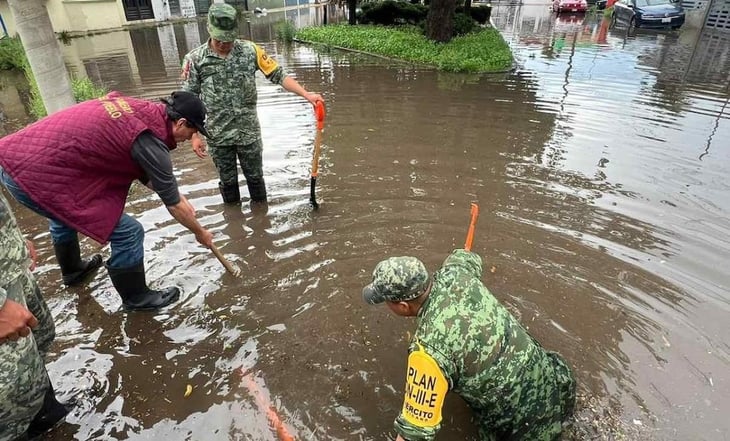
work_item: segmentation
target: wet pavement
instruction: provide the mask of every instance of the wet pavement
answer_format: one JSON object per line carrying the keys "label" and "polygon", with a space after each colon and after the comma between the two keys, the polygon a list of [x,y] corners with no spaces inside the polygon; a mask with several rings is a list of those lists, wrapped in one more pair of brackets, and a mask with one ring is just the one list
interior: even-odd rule
{"label": "wet pavement", "polygon": [[[729,136],[730,34],[697,31],[628,33],[592,16],[554,17],[545,4],[497,5],[492,18],[516,53],[517,67],[513,73],[494,75],[446,74],[364,56],[275,43],[273,26],[285,14],[271,14],[251,22],[240,33],[253,36],[308,89],[324,94],[328,105],[318,183],[319,211],[309,206],[309,177],[316,126],[310,105],[260,78],[259,109],[265,146],[264,165],[270,199],[268,212],[252,211],[246,199],[241,207],[224,207],[218,194],[216,172],[210,160],[200,161],[186,144],[172,154],[182,191],[196,208],[200,221],[214,232],[220,251],[244,273],[235,279],[168,214],[155,195],[137,185],[127,207],[146,226],[145,258],[151,285],[177,284],[184,291],[178,304],[159,314],[126,314],[104,271],[82,288],[63,290],[44,220],[22,208],[15,209],[25,230],[32,234],[40,254],[39,279],[56,319],[58,336],[49,370],[61,396],[78,404],[65,425],[46,439],[108,439],[275,440],[264,409],[271,404],[292,435],[301,440],[377,440],[392,436],[392,420],[400,408],[408,337],[414,322],[362,304],[359,294],[377,260],[393,255],[415,254],[434,270],[452,249],[463,245],[472,201],[482,208],[473,249],[485,258],[484,283],[514,312],[545,347],[562,352],[577,372],[583,397],[577,438],[684,440],[724,440],[730,438],[730,344],[728,340],[730,231]],[[207,38],[204,24],[196,22],[76,38],[63,50],[69,67],[112,89],[151,99],[178,88],[179,64],[184,53]],[[468,410],[457,397],[449,397],[440,439],[477,439]],[[319,22],[321,15],[307,9],[285,13],[299,25]],[[110,251],[85,238],[85,251]],[[11,99],[4,90],[4,111],[13,120]]]}

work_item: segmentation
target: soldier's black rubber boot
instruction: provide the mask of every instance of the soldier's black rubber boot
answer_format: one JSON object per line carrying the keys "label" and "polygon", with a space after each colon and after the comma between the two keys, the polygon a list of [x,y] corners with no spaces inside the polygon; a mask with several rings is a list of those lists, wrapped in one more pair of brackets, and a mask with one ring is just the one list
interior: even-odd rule
{"label": "soldier's black rubber boot", "polygon": [[54,250],[62,273],[63,283],[67,286],[73,286],[81,284],[85,278],[102,265],[102,256],[99,254],[95,254],[89,259],[82,260],[80,253],[80,248],[78,239],[59,243],[54,243]]}
{"label": "soldier's black rubber boot", "polygon": [[223,199],[224,203],[231,204],[240,203],[240,192],[239,188],[238,183],[232,184],[224,184],[219,181],[219,189]]}
{"label": "soldier's black rubber boot", "polygon": [[128,310],[152,310],[164,307],[178,300],[180,292],[177,287],[168,287],[161,290],[153,290],[148,287],[146,283],[144,263],[132,267],[117,269],[106,266],[113,284],[120,295],[124,308]]}
{"label": "soldier's black rubber boot", "polygon": [[267,202],[267,194],[264,177],[256,179],[247,179],[247,186],[249,191],[251,202]]}
{"label": "soldier's black rubber boot", "polygon": [[55,392],[52,385],[50,385],[44,397],[43,405],[30,424],[26,432],[26,439],[31,440],[43,434],[53,428],[55,425],[63,420],[69,412],[69,409],[58,401],[55,396]]}

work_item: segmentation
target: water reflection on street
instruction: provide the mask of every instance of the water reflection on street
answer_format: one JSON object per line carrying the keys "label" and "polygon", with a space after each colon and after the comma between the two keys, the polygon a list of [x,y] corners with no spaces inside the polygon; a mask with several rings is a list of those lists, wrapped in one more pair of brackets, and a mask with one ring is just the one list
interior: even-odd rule
{"label": "water reflection on street", "polygon": [[[268,213],[252,212],[246,201],[241,208],[224,207],[218,194],[216,172],[210,160],[200,161],[185,144],[173,156],[181,187],[227,258],[244,270],[242,279],[232,278],[161,205],[155,195],[140,187],[131,194],[128,208],[146,227],[147,279],[179,284],[184,294],[178,304],[161,314],[125,314],[105,272],[81,289],[62,290],[45,223],[27,210],[16,208],[23,227],[33,235],[40,254],[39,279],[57,320],[58,339],[50,371],[62,396],[78,402],[67,424],[48,439],[275,439],[257,394],[272,404],[298,440],[380,440],[392,435],[392,420],[400,407],[410,322],[361,304],[360,291],[376,261],[390,255],[416,254],[434,270],[450,250],[463,244],[471,201],[482,208],[473,249],[485,258],[485,282],[546,347],[563,353],[578,373],[582,393],[609,410],[617,407],[620,421],[640,434],[628,439],[719,440],[730,438],[730,346],[728,342],[730,229],[729,143],[730,34],[697,31],[628,33],[595,16],[552,16],[546,4],[497,5],[492,19],[516,52],[517,70],[499,75],[447,74],[359,55],[275,42],[274,24],[286,15],[273,13],[242,25],[241,36],[251,36],[309,89],[323,94],[329,104],[317,187],[321,208],[314,213],[308,203],[308,186],[315,127],[312,110],[304,101],[259,78],[259,109],[265,146],[264,165],[270,196]],[[112,89],[151,99],[177,89],[181,56],[208,38],[203,21],[76,38],[63,50],[70,69]],[[451,396],[440,439],[477,439],[465,405]],[[285,14],[299,26],[321,21],[321,12],[302,8]],[[86,251],[100,247],[86,238]],[[14,108],[3,100],[6,115]]]}

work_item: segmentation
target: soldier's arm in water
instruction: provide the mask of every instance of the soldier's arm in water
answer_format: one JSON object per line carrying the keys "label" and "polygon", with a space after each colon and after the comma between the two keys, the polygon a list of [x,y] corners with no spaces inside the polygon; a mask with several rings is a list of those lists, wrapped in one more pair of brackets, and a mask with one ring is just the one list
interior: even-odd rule
{"label": "soldier's arm in water", "polygon": [[463,249],[456,249],[446,258],[441,268],[452,266],[457,266],[464,269],[472,276],[477,278],[481,278],[483,269],[481,257],[477,254]]}

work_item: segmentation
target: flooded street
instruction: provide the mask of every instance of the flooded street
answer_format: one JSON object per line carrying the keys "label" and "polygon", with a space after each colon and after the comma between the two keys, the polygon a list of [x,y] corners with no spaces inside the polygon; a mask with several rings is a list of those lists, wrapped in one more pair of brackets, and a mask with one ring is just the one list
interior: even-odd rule
{"label": "flooded street", "polygon": [[[240,33],[257,41],[307,88],[326,97],[327,111],[317,189],[319,211],[309,206],[309,178],[316,127],[311,105],[259,77],[259,110],[264,142],[264,167],[269,193],[269,212],[252,212],[247,196],[240,207],[223,206],[212,160],[199,160],[186,143],[172,154],[181,188],[227,259],[244,271],[241,278],[230,277],[213,255],[169,215],[155,194],[135,185],[126,208],[146,227],[145,260],[152,287],[179,285],[182,299],[162,313],[126,313],[104,270],[83,288],[63,289],[45,220],[14,204],[21,225],[35,240],[40,262],[36,273],[55,318],[58,336],[49,370],[61,398],[78,403],[64,425],[46,437],[50,440],[277,440],[267,422],[269,402],[297,440],[391,440],[393,420],[401,406],[409,333],[416,323],[363,304],[360,293],[377,261],[392,255],[417,255],[434,271],[453,248],[464,246],[471,201],[481,206],[473,249],[485,259],[485,283],[546,348],[561,352],[576,371],[588,415],[609,416],[628,440],[730,440],[730,273],[730,180],[730,34],[684,29],[680,32],[625,32],[594,16],[553,17],[546,4],[497,5],[492,18],[516,53],[516,71],[497,75],[448,74],[360,55],[275,42],[274,24],[286,17],[299,26],[321,21],[316,10],[298,9],[254,19]],[[185,53],[207,39],[205,23],[192,22],[77,38],[62,49],[69,68],[108,88],[147,98],[160,97],[179,87],[180,62]],[[468,409],[457,397],[447,399],[441,440],[477,440]],[[82,248],[109,256],[109,250],[85,237]],[[14,93],[3,90],[5,116],[12,116]]]}

